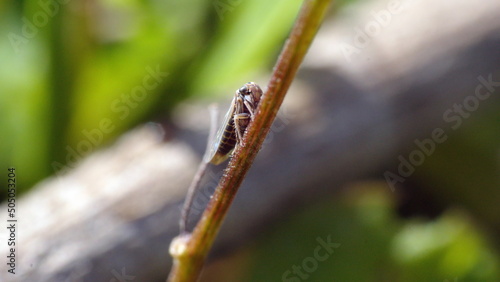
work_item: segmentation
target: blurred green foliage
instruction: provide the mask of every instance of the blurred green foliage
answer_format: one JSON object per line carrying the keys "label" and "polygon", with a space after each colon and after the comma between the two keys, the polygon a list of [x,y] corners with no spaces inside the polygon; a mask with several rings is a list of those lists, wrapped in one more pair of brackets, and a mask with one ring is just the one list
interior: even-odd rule
{"label": "blurred green foliage", "polygon": [[[19,176],[18,188],[23,191],[43,178],[73,167],[91,152],[115,139],[126,130],[144,121],[164,118],[179,101],[191,96],[225,95],[245,82],[268,73],[291,27],[301,1],[265,1],[261,0],[245,1],[225,0],[207,1],[197,0],[175,1],[104,0],[98,1],[58,0],[11,0],[0,3],[2,38],[0,42],[0,110],[4,117],[0,121],[0,129],[4,137],[0,142],[0,168],[16,167]],[[7,174],[0,174],[2,182]]]}
{"label": "blurred green foliage", "polygon": [[[284,222],[276,225],[273,231],[262,234],[253,253],[246,275],[250,276],[241,281],[434,281],[447,282],[464,281],[500,281],[500,262],[491,244],[477,228],[473,220],[462,210],[455,209],[449,210],[434,220],[419,218],[404,221],[394,213],[395,198],[385,183],[365,183],[350,187],[342,197],[326,200],[321,204],[293,215]],[[332,245],[333,252],[329,253],[322,243],[329,240]]]}

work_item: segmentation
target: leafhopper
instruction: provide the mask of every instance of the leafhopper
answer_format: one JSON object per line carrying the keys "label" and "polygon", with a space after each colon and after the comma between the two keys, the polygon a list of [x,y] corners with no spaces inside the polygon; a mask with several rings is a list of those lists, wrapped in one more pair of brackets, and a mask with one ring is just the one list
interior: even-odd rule
{"label": "leafhopper", "polygon": [[261,99],[263,93],[260,87],[253,82],[248,82],[236,91],[230,107],[220,128],[217,133],[212,146],[209,146],[210,152],[207,151],[189,188],[182,211],[180,222],[180,232],[185,234],[190,210],[194,196],[199,187],[202,178],[205,173],[209,163],[217,165],[228,159],[236,146],[243,146],[243,136],[248,125],[253,120],[256,113],[256,109]]}
{"label": "leafhopper", "polygon": [[254,118],[256,109],[262,97],[263,93],[259,85],[253,82],[248,82],[236,91],[230,107],[218,132],[214,141],[211,154],[208,159],[210,163],[217,165],[226,160],[231,154],[235,147],[243,145],[242,140],[246,129],[248,125]]}

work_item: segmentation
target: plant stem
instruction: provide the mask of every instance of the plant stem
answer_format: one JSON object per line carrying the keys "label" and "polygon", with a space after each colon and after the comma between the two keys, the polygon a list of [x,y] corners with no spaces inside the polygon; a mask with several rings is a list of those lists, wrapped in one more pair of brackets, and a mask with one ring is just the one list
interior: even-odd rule
{"label": "plant stem", "polygon": [[219,184],[200,220],[191,234],[182,234],[173,240],[170,249],[171,255],[175,258],[168,281],[196,281],[202,268],[205,259],[221,226],[223,220],[246,174],[254,160],[276,116],[288,89],[323,19],[329,4],[330,0],[306,0],[303,4],[294,26],[275,66],[267,90],[259,104],[255,118],[250,124],[243,139],[244,146],[237,147]]}

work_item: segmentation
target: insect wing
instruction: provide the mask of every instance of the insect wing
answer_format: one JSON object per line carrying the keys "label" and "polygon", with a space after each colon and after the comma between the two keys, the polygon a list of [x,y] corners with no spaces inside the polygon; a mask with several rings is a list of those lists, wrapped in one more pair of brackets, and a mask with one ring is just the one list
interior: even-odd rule
{"label": "insect wing", "polygon": [[236,98],[234,98],[231,103],[231,105],[229,109],[224,118],[224,120],[219,129],[217,132],[216,136],[211,147],[211,152],[209,156],[208,161],[210,162],[213,160],[222,141],[226,127],[230,122],[234,115]]}

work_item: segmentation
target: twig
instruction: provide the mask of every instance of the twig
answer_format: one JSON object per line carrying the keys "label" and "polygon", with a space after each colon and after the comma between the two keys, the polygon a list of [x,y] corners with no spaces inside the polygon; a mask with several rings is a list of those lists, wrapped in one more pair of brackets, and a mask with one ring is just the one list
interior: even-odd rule
{"label": "twig", "polygon": [[243,139],[245,146],[239,146],[234,152],[227,169],[200,220],[191,234],[182,234],[173,240],[169,251],[174,258],[173,266],[168,281],[196,281],[203,265],[206,256],[241,183],[254,160],[276,116],[288,89],[323,19],[329,4],[330,0],[305,0],[289,38],[284,47],[275,67],[266,92],[258,106],[255,119],[251,122]]}

